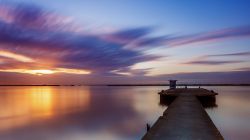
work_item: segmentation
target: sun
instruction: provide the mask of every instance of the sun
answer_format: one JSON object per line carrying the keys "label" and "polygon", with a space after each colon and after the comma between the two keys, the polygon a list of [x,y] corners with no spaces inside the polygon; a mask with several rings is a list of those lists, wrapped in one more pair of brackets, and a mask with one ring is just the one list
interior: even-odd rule
{"label": "sun", "polygon": [[47,74],[51,74],[56,73],[54,71],[50,70],[29,70],[29,72],[28,73],[36,75],[42,75]]}

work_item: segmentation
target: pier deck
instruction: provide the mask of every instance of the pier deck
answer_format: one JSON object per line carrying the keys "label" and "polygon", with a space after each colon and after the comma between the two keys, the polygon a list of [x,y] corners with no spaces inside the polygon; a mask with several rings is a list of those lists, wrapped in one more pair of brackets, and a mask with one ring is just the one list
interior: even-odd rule
{"label": "pier deck", "polygon": [[211,91],[204,89],[176,89],[174,90],[169,90],[160,92],[161,98],[165,97],[166,98],[176,96],[176,97],[165,112],[159,118],[156,122],[151,128],[144,136],[141,140],[223,140],[222,136],[206,112],[201,102],[198,98],[202,96],[203,98],[207,96],[208,98],[213,97],[218,94]]}

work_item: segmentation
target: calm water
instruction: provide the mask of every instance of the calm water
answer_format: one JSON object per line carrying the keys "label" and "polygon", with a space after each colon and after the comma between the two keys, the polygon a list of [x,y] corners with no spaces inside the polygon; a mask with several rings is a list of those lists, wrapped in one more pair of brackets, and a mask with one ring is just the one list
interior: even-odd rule
{"label": "calm water", "polygon": [[[86,87],[82,86],[72,87],[33,87],[0,87],[0,140],[100,140],[137,140],[141,138],[145,132],[146,123],[153,124],[166,108],[159,105],[159,97],[157,93],[165,87],[112,87],[98,86]],[[245,140],[250,139],[250,87],[206,87],[219,92],[217,99],[218,108],[207,109],[207,111],[218,128],[221,132],[225,139],[236,140],[234,139]]]}

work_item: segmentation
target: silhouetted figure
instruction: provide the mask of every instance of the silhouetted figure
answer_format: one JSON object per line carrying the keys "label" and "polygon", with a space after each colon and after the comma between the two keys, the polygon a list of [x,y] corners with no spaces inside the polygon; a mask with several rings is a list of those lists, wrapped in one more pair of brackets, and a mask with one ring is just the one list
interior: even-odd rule
{"label": "silhouetted figure", "polygon": [[147,133],[150,129],[151,127],[148,123],[146,125]]}
{"label": "silhouetted figure", "polygon": [[187,89],[187,85],[185,85],[185,89]]}

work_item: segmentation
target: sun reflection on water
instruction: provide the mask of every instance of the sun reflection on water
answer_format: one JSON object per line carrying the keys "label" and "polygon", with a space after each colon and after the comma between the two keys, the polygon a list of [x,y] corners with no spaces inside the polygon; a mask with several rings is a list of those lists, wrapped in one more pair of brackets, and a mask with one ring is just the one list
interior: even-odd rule
{"label": "sun reflection on water", "polygon": [[6,90],[4,90],[4,94],[0,94],[0,100],[1,104],[0,109],[0,132],[5,130],[9,130],[9,129],[21,127],[28,124],[33,123],[39,122],[45,119],[52,119],[61,114],[71,113],[80,109],[83,111],[88,108],[90,97],[89,90],[85,88],[79,91],[73,88],[69,90],[65,90],[63,87],[57,88],[47,86],[41,87],[35,86],[33,87],[21,87],[13,89],[10,89],[10,87],[6,87]]}

